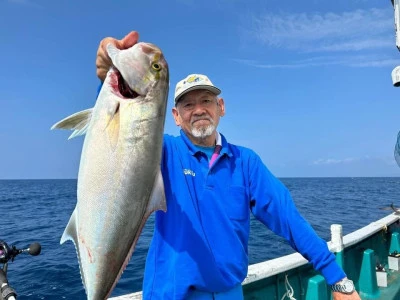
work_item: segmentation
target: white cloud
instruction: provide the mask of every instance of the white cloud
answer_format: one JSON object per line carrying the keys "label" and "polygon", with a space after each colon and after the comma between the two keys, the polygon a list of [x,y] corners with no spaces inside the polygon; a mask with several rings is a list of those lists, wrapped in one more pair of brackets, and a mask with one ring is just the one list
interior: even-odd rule
{"label": "white cloud", "polygon": [[385,164],[386,165],[395,165],[395,161],[393,157],[372,157],[367,155],[363,157],[351,157],[340,159],[330,158],[324,159],[326,158],[321,158],[316,160],[311,163],[311,165],[340,165],[358,163],[366,163],[372,161],[378,161]]}
{"label": "white cloud", "polygon": [[255,60],[239,59],[233,59],[233,61],[250,66],[258,68],[270,69],[279,68],[283,69],[286,68],[297,68],[312,67],[323,66],[336,65],[352,67],[384,67],[388,66],[392,67],[397,65],[400,63],[399,59],[396,59],[389,57],[374,55],[356,55],[352,55],[342,56],[323,56],[313,57],[305,59],[299,60],[295,60],[291,62],[279,63],[272,63],[259,61]]}
{"label": "white cloud", "polygon": [[318,159],[312,162],[313,165],[328,165],[337,164],[350,163],[361,159],[354,158],[350,158],[340,159],[327,158],[329,159]]}
{"label": "white cloud", "polygon": [[42,6],[36,3],[32,0],[8,0],[9,3],[13,3],[13,4],[29,6],[34,7],[42,7]]}
{"label": "white cloud", "polygon": [[9,0],[7,1],[11,3],[22,4],[28,4],[31,2],[27,0]]}
{"label": "white cloud", "polygon": [[394,36],[384,36],[386,37],[368,39],[368,38],[361,39],[357,39],[348,41],[326,42],[320,45],[315,46],[311,48],[305,49],[304,48],[304,52],[329,52],[352,51],[357,51],[371,49],[385,48],[394,46]]}
{"label": "white cloud", "polygon": [[192,6],[196,3],[195,2],[194,0],[177,0],[177,2],[183,4],[187,6]]}
{"label": "white cloud", "polygon": [[270,47],[287,49],[308,52],[345,51],[357,51],[365,49],[374,49],[384,47],[392,46],[394,42],[394,24],[393,11],[389,5],[388,9],[380,9],[358,10],[350,12],[336,13],[328,13],[322,14],[318,13],[306,14],[308,13],[294,14],[273,14],[269,13],[259,16],[253,16],[251,23],[246,30],[247,34],[257,41]]}

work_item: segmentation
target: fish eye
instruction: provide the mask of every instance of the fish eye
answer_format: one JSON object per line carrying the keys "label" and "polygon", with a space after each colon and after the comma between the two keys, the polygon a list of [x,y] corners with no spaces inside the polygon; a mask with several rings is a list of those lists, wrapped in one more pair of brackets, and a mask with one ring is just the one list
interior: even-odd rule
{"label": "fish eye", "polygon": [[161,69],[161,65],[157,63],[152,63],[151,68],[152,66],[152,69],[156,71],[160,71]]}

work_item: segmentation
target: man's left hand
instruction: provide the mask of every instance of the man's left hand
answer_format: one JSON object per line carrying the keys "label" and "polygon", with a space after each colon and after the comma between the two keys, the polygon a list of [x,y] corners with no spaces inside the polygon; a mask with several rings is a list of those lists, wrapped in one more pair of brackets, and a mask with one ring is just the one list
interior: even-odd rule
{"label": "man's left hand", "polygon": [[346,294],[338,292],[334,292],[332,293],[333,297],[333,300],[362,300],[356,290],[351,294]]}

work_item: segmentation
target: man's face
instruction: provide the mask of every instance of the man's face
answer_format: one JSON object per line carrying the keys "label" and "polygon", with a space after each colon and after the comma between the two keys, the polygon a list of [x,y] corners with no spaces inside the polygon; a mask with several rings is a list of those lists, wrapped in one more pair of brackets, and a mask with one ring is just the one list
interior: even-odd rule
{"label": "man's face", "polygon": [[[219,122],[220,117],[225,114],[224,103],[223,99],[206,90],[195,90],[189,92],[183,96],[172,110],[176,125],[180,126],[182,129],[189,137],[193,141],[203,141],[208,139],[215,138],[214,134]],[[198,144],[204,144],[202,143],[197,143]]]}

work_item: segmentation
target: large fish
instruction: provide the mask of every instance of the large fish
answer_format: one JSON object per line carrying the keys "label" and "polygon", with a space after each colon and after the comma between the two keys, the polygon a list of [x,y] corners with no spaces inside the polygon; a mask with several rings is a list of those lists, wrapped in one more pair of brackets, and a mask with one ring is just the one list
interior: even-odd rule
{"label": "large fish", "polygon": [[142,229],[149,215],[156,210],[166,210],[166,206],[163,182],[160,170],[161,151],[169,85],[168,65],[160,49],[154,45],[146,43],[139,43],[128,49],[120,50],[109,44],[107,50],[114,66],[109,71],[99,94],[94,108],[76,113],[55,124],[52,128],[75,130],[70,137],[86,134],[82,151],[79,170],[76,207],[62,236],[61,244],[70,239],[74,242],[77,252],[82,279],[88,299],[104,299],[108,297],[118,281],[132,254]]}

